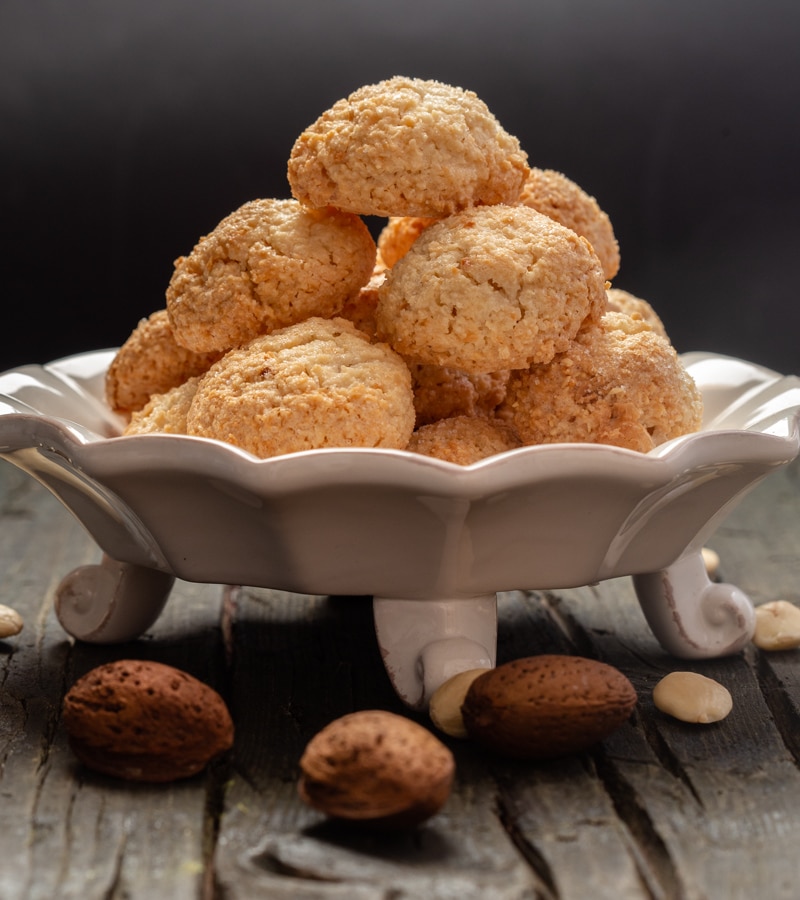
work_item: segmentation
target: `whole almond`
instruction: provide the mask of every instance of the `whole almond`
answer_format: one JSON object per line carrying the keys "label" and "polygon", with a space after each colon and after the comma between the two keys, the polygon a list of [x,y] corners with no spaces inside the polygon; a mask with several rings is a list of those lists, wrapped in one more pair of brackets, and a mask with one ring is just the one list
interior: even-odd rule
{"label": "whole almond", "polygon": [[777,600],[760,605],[755,608],[756,621],[753,642],[760,650],[787,650],[800,647],[800,607],[784,600]]}
{"label": "whole almond", "polygon": [[437,813],[450,795],[455,767],[453,756],[449,749],[424,727],[405,717],[384,710],[366,710],[349,714],[335,720],[317,733],[307,745],[300,761],[301,776],[298,787],[301,798],[311,806],[331,817],[362,822],[387,828],[413,827]]}
{"label": "whole almond", "polygon": [[164,782],[185,778],[197,774],[212,760],[232,748],[234,729],[230,714],[221,696],[209,686],[183,671],[158,662],[122,660],[97,667],[78,680],[64,697],[63,718],[72,751],[87,767],[105,774],[133,781]]}
{"label": "whole almond", "polygon": [[654,704],[661,711],[681,721],[698,724],[708,724],[721,721],[731,712],[733,705],[732,697],[728,689],[718,682],[704,675],[690,671],[673,671],[662,678],[655,686],[652,693]]}
{"label": "whole almond", "polygon": [[0,640],[18,634],[23,628],[23,619],[17,611],[10,607],[0,604]]}
{"label": "whole almond", "polygon": [[482,674],[471,683],[462,708],[463,721],[469,736],[484,747],[503,756],[521,759],[548,759],[584,751],[606,737],[624,723],[635,707],[637,695],[630,681],[619,670],[598,661],[570,655],[540,655],[515,660]]}
{"label": "whole almond", "polygon": [[476,678],[489,669],[483,668],[478,668],[460,672],[445,681],[433,694],[430,699],[428,711],[432,722],[441,731],[451,737],[464,738],[469,737],[463,722],[462,707],[466,694],[472,682]]}

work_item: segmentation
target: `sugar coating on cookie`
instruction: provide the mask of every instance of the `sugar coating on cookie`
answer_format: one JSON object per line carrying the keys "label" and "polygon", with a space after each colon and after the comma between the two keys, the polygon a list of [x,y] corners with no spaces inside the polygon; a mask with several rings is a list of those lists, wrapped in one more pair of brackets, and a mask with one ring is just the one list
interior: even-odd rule
{"label": "sugar coating on cookie", "polygon": [[662,320],[651,304],[647,301],[619,288],[609,288],[607,294],[609,311],[621,312],[636,320],[644,322],[655,332],[663,337],[668,338],[667,332]]}
{"label": "sugar coating on cookie", "polygon": [[406,360],[411,373],[417,428],[442,419],[460,416],[487,417],[491,415],[504,398],[510,374],[509,370],[480,374],[472,374],[456,368],[415,363]]}
{"label": "sugar coating on cookie", "polygon": [[532,168],[520,194],[519,202],[544,214],[586,238],[592,246],[601,262],[606,279],[611,280],[618,273],[620,266],[620,251],[610,218],[600,207],[597,200],[564,174],[555,170]]}
{"label": "sugar coating on cookie", "polygon": [[198,352],[225,351],[240,346],[257,336],[314,316],[329,317],[337,314],[345,301],[368,281],[376,261],[376,245],[365,223],[359,217],[331,209],[307,209],[295,200],[260,199],[248,202],[222,220],[212,232],[201,239],[189,255],[178,259],[166,293],[167,309],[177,342]]}
{"label": "sugar coating on cookie", "polygon": [[153,433],[186,434],[188,413],[199,383],[199,376],[195,376],[176,386],[162,393],[153,394],[143,408],[132,413],[131,418],[123,433],[125,435],[148,434]]}
{"label": "sugar coating on cookie", "polygon": [[314,317],[255,339],[247,345],[230,351],[202,377],[188,415],[188,434],[226,441],[261,457],[327,447],[369,447],[403,449],[407,444],[415,424],[410,372],[400,357],[384,344],[373,342],[346,319]]}
{"label": "sugar coating on cookie", "polygon": [[561,353],[548,364],[532,366],[529,370],[512,372],[505,399],[497,414],[512,426],[525,444],[569,442],[589,442],[609,444],[645,452],[670,439],[699,430],[702,422],[702,401],[701,394],[670,343],[642,322],[615,311],[604,315],[600,325],[583,330],[565,353]]}
{"label": "sugar coating on cookie", "polygon": [[418,237],[406,255],[391,268],[380,290],[376,318],[379,336],[404,356],[426,363],[453,367],[476,373],[527,367],[533,363],[548,362],[557,353],[565,350],[587,318],[598,319],[606,306],[605,280],[600,262],[586,239],[529,207],[500,205],[463,211],[432,224]]}
{"label": "sugar coating on cookie", "polygon": [[470,465],[475,462],[521,446],[521,442],[513,430],[507,423],[482,417],[475,417],[462,415],[439,420],[421,427],[414,432],[407,447],[407,451],[434,457],[461,465]]}
{"label": "sugar coating on cookie", "polygon": [[163,393],[208,369],[220,357],[218,352],[200,353],[189,350],[176,342],[166,309],[156,311],[146,318],[141,320],[114,356],[107,371],[105,381],[105,395],[108,405],[116,412],[124,415],[143,408],[152,395]]}
{"label": "sugar coating on cookie", "polygon": [[288,160],[288,178],[293,196],[310,207],[330,206],[362,215],[387,216],[442,216],[473,205],[515,202],[530,168],[517,139],[505,131],[483,101],[473,92],[433,80],[397,76],[378,83],[363,86],[334,104],[297,138]]}

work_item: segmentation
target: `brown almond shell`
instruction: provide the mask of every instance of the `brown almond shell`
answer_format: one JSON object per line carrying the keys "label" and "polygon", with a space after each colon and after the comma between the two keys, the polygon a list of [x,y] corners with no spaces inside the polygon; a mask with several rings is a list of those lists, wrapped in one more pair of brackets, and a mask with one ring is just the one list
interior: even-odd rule
{"label": "brown almond shell", "polygon": [[635,689],[627,677],[616,668],[592,659],[566,655],[544,654],[515,660],[484,673],[471,684],[462,707],[463,720],[470,738],[485,748],[502,756],[520,759],[545,760],[585,751],[611,734],[629,718],[637,702]]}

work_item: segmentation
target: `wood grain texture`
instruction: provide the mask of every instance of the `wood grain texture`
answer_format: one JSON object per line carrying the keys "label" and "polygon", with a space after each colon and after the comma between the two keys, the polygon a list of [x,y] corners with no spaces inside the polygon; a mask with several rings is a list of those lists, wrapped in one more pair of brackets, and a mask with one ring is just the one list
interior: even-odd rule
{"label": "wood grain texture", "polygon": [[[0,866],[0,900],[39,898],[290,898],[294,900],[436,898],[679,900],[779,899],[797,896],[800,789],[800,650],[767,654],[752,647],[730,659],[684,663],[663,653],[646,626],[628,578],[561,592],[509,592],[499,597],[499,661],[545,652],[578,653],[615,665],[632,680],[640,700],[630,721],[589,754],[533,765],[494,758],[465,741],[446,739],[457,757],[455,791],[441,813],[411,834],[383,835],[337,825],[301,804],[296,791],[297,763],[305,743],[330,720],[352,710],[378,707],[427,720],[404,709],[392,691],[374,637],[370,598],[313,597],[252,588],[178,583],[160,619],[142,639],[127,645],[95,647],[68,640],[51,611],[55,585],[72,567],[97,560],[100,554],[75,520],[32,480],[3,462],[0,466],[0,601],[22,612],[24,632],[0,643],[0,855],[15,864]],[[199,777],[167,786],[130,785],[91,774],[75,763],[60,722],[60,703],[71,682],[97,664],[128,656],[174,664],[217,688],[228,701],[238,731],[231,756]],[[778,598],[800,603],[800,464],[771,476],[743,501],[710,541],[721,557],[721,576],[743,588],[757,604]],[[660,677],[678,667],[701,672],[727,685],[735,701],[730,717],[709,727],[673,721],[654,708],[650,693]]]}

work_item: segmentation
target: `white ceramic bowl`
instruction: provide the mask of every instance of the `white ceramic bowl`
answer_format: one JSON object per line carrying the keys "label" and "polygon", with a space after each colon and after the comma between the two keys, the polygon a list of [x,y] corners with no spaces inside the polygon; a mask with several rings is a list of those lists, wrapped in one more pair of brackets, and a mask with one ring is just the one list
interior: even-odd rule
{"label": "white ceramic bowl", "polygon": [[566,444],[521,448],[466,467],[396,450],[324,449],[262,460],[221,442],[174,435],[118,436],[121,423],[103,402],[103,379],[114,350],[72,356],[44,366],[25,366],[0,375],[0,454],[47,486],[83,523],[104,553],[104,564],[70,574],[59,591],[57,607],[62,625],[76,638],[98,641],[132,640],[158,617],[175,577],[191,581],[241,584],[317,594],[374,596],[377,635],[394,685],[405,702],[418,707],[444,678],[463,668],[494,663],[497,591],[568,588],[623,575],[635,576],[639,599],[657,638],[670,652],[683,656],[714,656],[737,651],[752,635],[752,607],[736,588],[707,581],[699,550],[738,500],[769,473],[795,459],[800,449],[800,380],[741,360],[703,352],[681,357],[704,395],[705,417],[701,432],[671,441],[646,454],[602,445]]}

